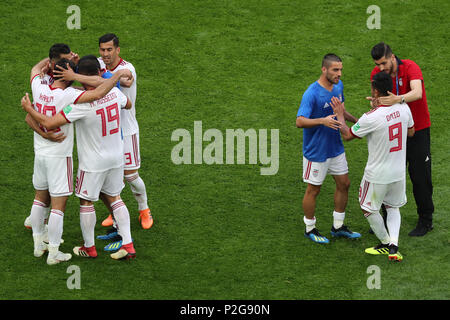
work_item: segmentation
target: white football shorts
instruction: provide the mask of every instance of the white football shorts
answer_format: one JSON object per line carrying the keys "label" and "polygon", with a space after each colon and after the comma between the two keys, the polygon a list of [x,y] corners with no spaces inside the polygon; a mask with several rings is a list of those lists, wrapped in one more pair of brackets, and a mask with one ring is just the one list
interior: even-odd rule
{"label": "white football shorts", "polygon": [[124,187],[123,176],[123,167],[119,167],[100,172],[87,172],[79,169],[78,171],[75,189],[75,195],[80,198],[94,202],[99,199],[100,192],[111,196],[115,196],[119,195]]}
{"label": "white football shorts", "polygon": [[406,190],[406,183],[405,179],[388,184],[375,184],[368,181],[363,176],[359,190],[359,200],[361,209],[370,213],[378,213],[382,204],[395,208],[399,208],[403,206],[407,203]]}
{"label": "white football shorts", "polygon": [[324,162],[316,162],[310,161],[303,156],[303,181],[310,184],[317,185],[321,185],[325,179],[327,174],[334,175],[344,175],[348,173],[348,166],[345,154],[345,152],[333,158],[329,158]]}
{"label": "white football shorts", "polygon": [[140,161],[139,138],[139,133],[123,137],[124,147],[124,170],[136,170],[140,168]]}
{"label": "white football shorts", "polygon": [[47,157],[40,155],[35,155],[34,162],[34,170],[32,179],[35,190],[49,190],[50,196],[55,197],[70,196],[73,192],[73,164],[72,157]]}

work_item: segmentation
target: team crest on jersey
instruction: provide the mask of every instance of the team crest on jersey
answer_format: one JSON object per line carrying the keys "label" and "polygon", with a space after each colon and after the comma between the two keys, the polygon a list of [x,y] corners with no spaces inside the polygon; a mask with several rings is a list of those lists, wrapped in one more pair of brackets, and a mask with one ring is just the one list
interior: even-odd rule
{"label": "team crest on jersey", "polygon": [[339,99],[342,103],[342,94],[339,94]]}
{"label": "team crest on jersey", "polygon": [[399,78],[399,85],[402,86],[403,86],[402,78]]}
{"label": "team crest on jersey", "polygon": [[323,109],[330,107],[331,106],[327,103],[325,103],[325,106],[324,104]]}
{"label": "team crest on jersey", "polygon": [[314,169],[313,172],[313,176],[316,177],[318,176],[319,170],[318,169]]}

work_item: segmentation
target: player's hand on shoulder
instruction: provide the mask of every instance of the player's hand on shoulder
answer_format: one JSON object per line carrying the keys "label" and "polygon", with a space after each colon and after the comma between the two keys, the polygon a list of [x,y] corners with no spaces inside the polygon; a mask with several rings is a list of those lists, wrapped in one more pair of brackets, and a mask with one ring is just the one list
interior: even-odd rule
{"label": "player's hand on shoulder", "polygon": [[126,69],[122,69],[118,71],[116,71],[120,73],[120,77],[122,78],[129,79],[133,79],[133,76],[130,70]]}

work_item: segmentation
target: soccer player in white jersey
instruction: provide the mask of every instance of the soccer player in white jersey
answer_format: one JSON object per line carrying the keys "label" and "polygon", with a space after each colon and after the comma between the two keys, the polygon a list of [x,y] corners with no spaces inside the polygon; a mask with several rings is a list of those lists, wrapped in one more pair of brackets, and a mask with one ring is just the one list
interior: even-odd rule
{"label": "soccer player in white jersey", "polygon": [[[54,43],[49,50],[49,56],[38,63],[36,66],[40,66],[33,72],[37,72],[34,74],[40,74],[41,84],[51,85],[53,82],[53,70],[55,63],[61,59],[65,59],[73,61],[75,63],[78,61],[79,57],[76,53],[72,52],[70,48],[67,44],[59,43]],[[43,131],[37,122],[35,121],[27,114],[25,120],[30,127],[32,129],[43,138],[56,142],[61,142],[66,138],[62,131],[57,132],[51,131]],[[25,228],[31,229],[31,212],[30,215],[25,219],[24,224]],[[47,207],[46,221],[49,213],[49,208]]]}
{"label": "soccer player in white jersey", "polygon": [[[406,204],[406,184],[405,180],[406,168],[406,142],[407,136],[414,136],[414,122],[409,108],[406,103],[396,104],[389,106],[382,105],[367,112],[349,129],[345,124],[343,117],[344,107],[338,99],[332,99],[332,106],[341,124],[341,134],[346,141],[366,136],[368,145],[368,159],[360,186],[359,193],[360,206],[371,227],[382,244],[365,250],[369,254],[388,254],[389,260],[402,261],[403,257],[398,250],[398,243],[401,220],[399,208]],[[387,91],[392,91],[392,80],[388,74],[381,72],[373,76],[372,85],[374,98],[388,95]],[[379,212],[382,204],[386,207],[387,213],[386,228],[382,217]]]}
{"label": "soccer player in white jersey", "polygon": [[[137,78],[134,66],[129,62],[124,60],[119,56],[120,52],[119,41],[118,37],[114,34],[106,34],[99,38],[99,52],[101,57],[99,60],[101,67],[113,73],[123,69],[129,69],[134,77],[131,79],[121,79],[120,86],[123,93],[132,101],[132,109],[120,111],[122,120],[121,125],[124,142],[124,178],[130,186],[133,194],[138,204],[139,218],[142,228],[149,229],[153,224],[153,219],[148,204],[146,188],[144,181],[139,175],[138,170],[140,166],[139,131],[139,127],[136,118],[136,109],[135,105],[136,99]],[[113,225],[112,215],[109,215],[102,223],[103,226],[109,226]]]}
{"label": "soccer player in white jersey", "polygon": [[[101,192],[111,208],[121,236],[123,240],[121,249],[110,256],[114,259],[135,258],[135,251],[131,237],[129,215],[127,208],[119,196],[123,186],[123,144],[120,129],[120,108],[130,108],[131,104],[126,96],[121,93],[119,89],[113,88],[105,96],[90,103],[68,105],[61,112],[50,118],[43,116],[35,111],[24,98],[22,104],[25,110],[45,127],[51,129],[67,123],[75,122],[76,130],[79,165],[75,193],[80,199],[80,223],[85,245],[72,249],[77,256],[95,258],[97,254],[95,246],[94,233],[96,219],[94,202],[98,200]],[[90,60],[84,60],[85,64],[78,64],[78,71],[85,75],[98,75],[98,67]],[[118,71],[109,81],[114,80],[114,84],[125,72]],[[96,88],[85,85],[89,92]]]}
{"label": "soccer player in white jersey", "polygon": [[[40,258],[48,248],[49,254],[47,260],[47,264],[54,264],[71,259],[71,255],[60,252],[59,247],[63,230],[63,217],[68,196],[73,193],[73,166],[72,161],[73,139],[73,126],[69,124],[51,128],[56,132],[62,132],[67,138],[60,143],[54,142],[43,138],[38,134],[34,134],[34,148],[35,154],[33,178],[33,184],[36,191],[31,212],[31,223],[33,232],[34,248],[34,255]],[[90,92],[82,91],[70,87],[71,83],[55,77],[51,85],[43,83],[38,73],[42,65],[41,61],[31,69],[31,83],[35,112],[46,119],[58,113],[69,104],[87,102],[97,99],[109,91],[118,79],[107,81],[95,90]],[[48,246],[44,243],[45,233],[44,221],[50,202],[52,207],[48,222]],[[65,68],[72,63],[64,58],[55,64]],[[49,131],[44,126],[40,130]]]}

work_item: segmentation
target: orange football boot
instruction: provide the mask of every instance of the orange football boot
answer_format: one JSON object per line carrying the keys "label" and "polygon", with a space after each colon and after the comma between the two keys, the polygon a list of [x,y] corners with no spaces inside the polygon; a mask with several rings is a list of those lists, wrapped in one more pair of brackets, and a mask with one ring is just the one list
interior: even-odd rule
{"label": "orange football boot", "polygon": [[102,226],[107,227],[112,226],[113,224],[113,219],[111,213],[104,221],[103,219]]}
{"label": "orange football boot", "polygon": [[149,229],[152,227],[153,223],[153,218],[151,214],[151,212],[149,208],[147,208],[147,209],[139,211],[140,215],[139,216],[139,220],[143,229]]}

